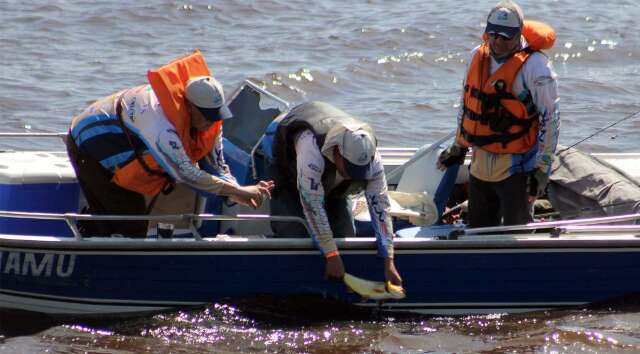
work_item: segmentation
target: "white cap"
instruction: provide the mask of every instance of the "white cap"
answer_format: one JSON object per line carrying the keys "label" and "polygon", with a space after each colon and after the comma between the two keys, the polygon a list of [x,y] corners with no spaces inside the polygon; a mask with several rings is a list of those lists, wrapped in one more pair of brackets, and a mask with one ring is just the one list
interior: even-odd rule
{"label": "white cap", "polygon": [[511,38],[520,33],[524,22],[524,16],[522,10],[516,3],[506,0],[508,1],[502,1],[495,6],[490,12],[487,21],[485,32],[489,34],[498,34],[506,37]]}
{"label": "white cap", "polygon": [[225,102],[224,92],[221,84],[214,78],[210,76],[199,76],[191,79],[187,82],[185,92],[186,98],[202,112],[208,120],[214,121],[222,119],[227,119],[232,117],[232,114]]}
{"label": "white cap", "polygon": [[373,160],[376,150],[375,140],[367,130],[361,129],[352,131],[348,129],[343,136],[342,140],[338,145],[339,153],[345,158],[345,167],[349,176],[355,179],[364,179],[370,168],[371,163]]}

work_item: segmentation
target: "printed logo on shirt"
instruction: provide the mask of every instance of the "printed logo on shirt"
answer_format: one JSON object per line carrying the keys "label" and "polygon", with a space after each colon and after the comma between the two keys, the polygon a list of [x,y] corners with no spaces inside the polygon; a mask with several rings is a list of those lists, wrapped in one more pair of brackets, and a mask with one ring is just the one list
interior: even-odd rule
{"label": "printed logo on shirt", "polygon": [[139,114],[141,115],[145,113],[149,108],[149,104],[147,103],[146,103],[141,106]]}
{"label": "printed logo on shirt", "polygon": [[127,107],[127,111],[128,115],[127,115],[130,121],[135,122],[135,107],[137,99],[135,96],[134,96],[128,104]]}
{"label": "printed logo on shirt", "polygon": [[545,139],[546,139],[547,129],[546,129],[549,118],[545,111],[545,113],[542,116],[539,127],[538,140],[540,143],[544,143]]}
{"label": "printed logo on shirt", "polygon": [[309,169],[310,169],[318,173],[321,173],[322,171],[319,166],[318,166],[313,163],[309,163],[308,165]]}
{"label": "printed logo on shirt", "polygon": [[385,212],[384,207],[376,195],[366,198],[369,200],[367,200],[371,208],[374,212],[377,217],[378,220],[382,223],[384,223],[385,219]]}
{"label": "printed logo on shirt", "polygon": [[318,190],[320,184],[319,181],[317,183],[314,178],[308,177],[308,178],[310,182],[310,189],[316,191]]}

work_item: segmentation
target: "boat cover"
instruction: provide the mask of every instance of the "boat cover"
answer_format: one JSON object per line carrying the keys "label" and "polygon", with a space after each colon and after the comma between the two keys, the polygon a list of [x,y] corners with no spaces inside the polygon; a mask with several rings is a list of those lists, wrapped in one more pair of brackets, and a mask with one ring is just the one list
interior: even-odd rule
{"label": "boat cover", "polygon": [[614,166],[602,160],[573,148],[568,149],[562,146],[558,146],[557,158],[553,165],[548,188],[549,199],[555,209],[563,219],[570,219],[586,217],[608,216],[635,213],[640,212],[640,182]]}

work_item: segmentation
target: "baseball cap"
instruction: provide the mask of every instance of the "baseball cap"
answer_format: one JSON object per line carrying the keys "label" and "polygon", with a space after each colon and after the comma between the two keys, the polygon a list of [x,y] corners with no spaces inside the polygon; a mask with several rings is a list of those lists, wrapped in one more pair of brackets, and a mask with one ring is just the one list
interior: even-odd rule
{"label": "baseball cap", "polygon": [[346,131],[340,144],[337,145],[340,153],[344,158],[345,169],[347,174],[354,179],[365,179],[368,172],[369,172],[376,150],[375,141],[368,131],[360,129],[354,131],[348,130]]}
{"label": "baseball cap", "polygon": [[225,102],[224,92],[221,84],[214,78],[210,76],[199,76],[191,79],[187,82],[185,92],[186,97],[191,103],[197,107],[207,120],[214,121],[231,118],[232,114]]}
{"label": "baseball cap", "polygon": [[510,39],[521,32],[524,20],[523,12],[517,4],[511,1],[500,1],[490,12],[487,21],[485,33],[490,34],[497,34],[506,37]]}

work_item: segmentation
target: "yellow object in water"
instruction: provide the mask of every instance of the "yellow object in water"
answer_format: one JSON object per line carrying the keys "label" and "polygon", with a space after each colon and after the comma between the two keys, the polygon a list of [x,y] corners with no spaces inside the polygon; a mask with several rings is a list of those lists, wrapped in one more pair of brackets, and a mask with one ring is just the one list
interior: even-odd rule
{"label": "yellow object in water", "polygon": [[398,299],[402,299],[406,297],[406,293],[402,286],[395,285],[390,282],[385,283],[383,282],[376,282],[356,277],[345,272],[343,280],[347,287],[356,293],[363,297],[363,299],[381,300]]}

